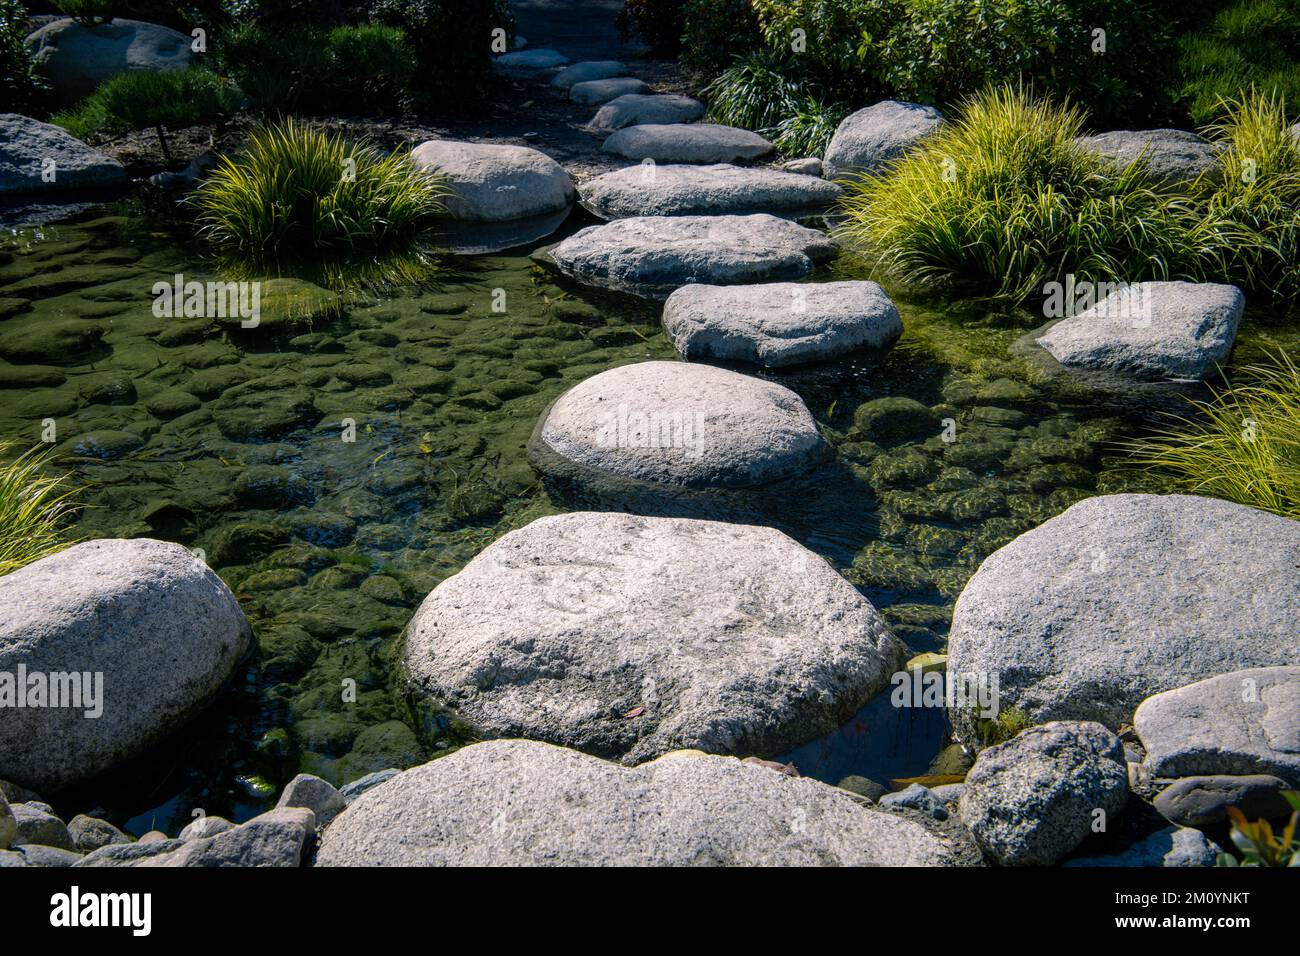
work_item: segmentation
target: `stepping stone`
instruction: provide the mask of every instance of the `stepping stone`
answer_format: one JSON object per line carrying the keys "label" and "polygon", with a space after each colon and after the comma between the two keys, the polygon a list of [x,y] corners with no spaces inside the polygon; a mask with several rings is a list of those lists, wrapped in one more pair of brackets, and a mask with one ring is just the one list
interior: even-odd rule
{"label": "stepping stone", "polygon": [[761,866],[800,865],[949,866],[978,862],[957,839],[922,819],[860,805],[850,794],[809,778],[794,778],[734,758],[680,751],[630,769],[577,752],[532,741],[502,740],[476,744],[406,772],[355,801],[326,829],[316,861],[317,866],[492,866],[496,865],[623,866]]}
{"label": "stepping stone", "polygon": [[669,361],[650,361],[615,368],[586,379],[560,396],[541,420],[529,447],[542,470],[560,473],[564,464],[623,479],[693,487],[750,487],[782,479],[810,468],[824,457],[827,450],[811,414],[797,394],[780,385],[711,366]]}
{"label": "stepping stone", "polygon": [[864,347],[879,348],[900,337],[903,327],[896,307],[878,284],[866,280],[822,283],[772,283],[742,286],[687,285],[674,292],[665,303],[663,321],[667,334],[681,355],[689,359],[735,361],[775,367],[830,360]]}
{"label": "stepping stone", "polygon": [[[0,196],[24,193],[51,193],[68,190],[119,186],[127,184],[127,176],[121,164],[73,137],[62,128],[14,113],[0,113]],[[51,182],[45,173],[48,169],[54,174]]]}
{"label": "stepping stone", "polygon": [[447,213],[452,219],[495,222],[514,220],[560,212],[572,202],[575,191],[568,173],[550,157],[530,147],[439,140],[432,140],[419,145],[410,156],[417,167],[446,176],[454,194],[446,199]]}
{"label": "stepping stone", "polygon": [[48,81],[55,99],[59,105],[72,105],[84,98],[109,79],[126,72],[140,70],[154,71],[177,70],[187,68],[193,59],[192,37],[167,27],[142,21],[114,17],[110,22],[87,27],[69,18],[55,19],[33,32],[26,40],[39,73]]}
{"label": "stepping stone", "polygon": [[632,126],[645,124],[666,125],[695,122],[705,115],[705,105],[698,100],[679,94],[625,94],[605,104],[598,111],[588,127],[597,132],[606,131],[610,132]]}
{"label": "stepping stone", "polygon": [[1144,380],[1189,382],[1201,380],[1227,358],[1232,348],[1246,300],[1237,287],[1223,284],[1179,282],[1143,282],[1121,288],[1080,314],[1054,322],[1036,341],[1062,365],[1071,369],[1108,372]]}
{"label": "stepping stone", "polygon": [[568,58],[554,49],[538,48],[537,49],[517,50],[496,57],[494,63],[498,70],[504,74],[516,76],[530,76],[564,67],[569,63]]}
{"label": "stepping stone", "polygon": [[1110,160],[1117,169],[1121,169],[1140,159],[1155,180],[1167,183],[1185,182],[1215,169],[1219,161],[1220,148],[1196,133],[1174,129],[1157,129],[1138,131],[1122,130],[1077,138],[1075,142],[1086,150]]}
{"label": "stepping stone", "polygon": [[603,151],[634,160],[652,159],[661,163],[729,163],[752,160],[772,152],[774,146],[761,136],[748,130],[713,124],[678,124],[642,124],[620,129],[607,138],[602,147]]}
{"label": "stepping stone", "polygon": [[[1033,723],[1064,719],[1096,720],[1113,729],[1130,722],[1139,704],[1152,695],[1235,669],[1300,663],[1295,624],[1300,617],[1300,523],[1220,499],[1182,495],[1121,494],[1085,499],[987,557],[956,602],[949,641],[948,675],[999,674],[1000,707],[1018,706]],[[968,745],[977,739],[971,714],[960,708],[949,711],[960,739]],[[1223,768],[1191,773],[1237,772]],[[1241,772],[1271,772],[1258,767]]]}
{"label": "stepping stone", "polygon": [[680,286],[695,282],[728,285],[803,278],[812,272],[817,262],[832,258],[837,253],[836,243],[822,233],[768,214],[744,216],[697,216],[628,218],[581,230],[550,249],[550,257],[561,272],[583,283],[663,300]]}
{"label": "stepping stone", "polygon": [[[103,675],[99,705],[6,708],[0,724],[0,777],[48,794],[114,767],[144,751],[193,716],[219,692],[251,644],[250,628],[238,603],[221,579],[181,545],[143,538],[128,540],[105,539],[83,542],[0,578],[0,674],[15,674],[21,666],[30,674],[72,671]],[[87,720],[86,713],[102,706],[100,717]],[[86,703],[93,688],[83,688],[82,701]]]}
{"label": "stepping stone", "polygon": [[742,167],[726,164],[704,166],[642,164],[600,175],[579,187],[579,201],[589,211],[606,220],[637,216],[715,215],[764,213],[783,214],[821,214],[836,203],[843,193],[839,185],[808,176],[768,169]]}
{"label": "stepping stone", "polygon": [[495,542],[432,592],[416,612],[407,631],[405,662],[414,690],[455,713],[485,736],[541,740],[633,764],[685,747],[716,753],[776,755],[835,729],[888,682],[903,652],[872,605],[825,561],[774,528],[687,519],[646,517],[613,512],[579,512],[539,519]]}
{"label": "stepping stone", "polygon": [[614,60],[605,60],[601,61],[583,61],[564,68],[552,78],[551,85],[559,88],[568,89],[577,83],[625,76],[628,71],[624,63]]}
{"label": "stepping stone", "polygon": [[[1276,776],[1292,788],[1300,787],[1300,665],[1242,669],[1148,697],[1137,710],[1133,725],[1147,752],[1143,765],[1156,777],[1228,774],[1260,774]],[[1258,581],[1253,595],[1266,594],[1267,580]]]}
{"label": "stepping stone", "polygon": [[829,179],[838,179],[879,172],[889,163],[905,154],[908,149],[937,130],[942,122],[942,114],[933,107],[898,101],[887,100],[854,112],[843,120],[832,138],[824,158],[824,174]]}
{"label": "stepping stone", "polygon": [[651,88],[643,81],[633,77],[617,77],[613,78],[586,81],[574,84],[570,89],[570,99],[576,103],[589,105],[600,104],[624,95],[643,95]]}

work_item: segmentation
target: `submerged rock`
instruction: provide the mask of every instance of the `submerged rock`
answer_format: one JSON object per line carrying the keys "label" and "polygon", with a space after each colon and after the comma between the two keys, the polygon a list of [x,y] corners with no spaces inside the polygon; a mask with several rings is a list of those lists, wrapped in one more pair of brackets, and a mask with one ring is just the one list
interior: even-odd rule
{"label": "submerged rock", "polygon": [[597,132],[610,132],[636,125],[666,125],[695,122],[705,115],[705,105],[698,100],[683,95],[671,94],[625,94],[605,103],[598,111],[588,127]]}
{"label": "submerged rock", "polygon": [[[1237,668],[1300,663],[1295,624],[1300,617],[1300,523],[1226,501],[1194,496],[1126,494],[1088,498],[1005,546],[985,560],[956,603],[950,635],[948,674],[998,674],[1001,707],[1019,707],[1032,722],[1066,719],[1096,720],[1114,729],[1130,721],[1139,704],[1152,695]],[[969,745],[977,738],[972,714],[960,707],[951,713],[958,736]],[[1221,768],[1193,772],[1273,772],[1259,767],[1238,771]]]}
{"label": "submerged rock", "polygon": [[703,166],[681,165],[638,165],[600,175],[583,184],[579,190],[579,201],[588,211],[607,220],[638,216],[739,215],[755,213],[791,214],[824,211],[838,200],[842,192],[839,186],[816,178],[777,170],[748,168],[725,164]]}
{"label": "submerged rock", "polygon": [[872,605],[820,558],[775,529],[698,520],[581,512],[539,519],[494,543],[428,596],[409,625],[405,663],[415,686],[489,736],[540,739],[635,764],[683,746],[716,753],[775,755],[832,730],[887,683],[903,652]]}
{"label": "submerged rock", "polygon": [[565,463],[624,479],[697,487],[749,487],[781,479],[810,467],[825,455],[827,449],[810,412],[795,393],[780,385],[719,368],[675,362],[655,361],[623,366],[596,375],[569,389],[553,404],[539,424],[530,446],[535,461],[543,470],[561,472]]}
{"label": "submerged rock", "polygon": [[193,60],[192,37],[161,25],[116,17],[109,22],[87,27],[70,18],[58,19],[41,27],[27,38],[37,70],[47,79],[58,102],[65,105],[77,103],[109,79],[129,71],[159,71],[185,69]]}
{"label": "submerged rock", "polygon": [[1086,151],[1102,156],[1121,169],[1140,159],[1154,180],[1167,183],[1185,182],[1215,169],[1219,162],[1221,147],[1192,132],[1175,129],[1157,129],[1153,130],[1121,130],[1080,137],[1074,141]]}
{"label": "submerged rock", "polygon": [[727,285],[802,278],[812,272],[817,262],[833,257],[837,244],[822,233],[770,215],[741,216],[662,216],[629,218],[583,229],[550,249],[551,258],[562,273],[585,283],[652,298],[664,298],[683,285],[696,282]]}
{"label": "submerged rock", "polygon": [[410,157],[417,167],[446,176],[454,194],[446,199],[447,214],[457,220],[499,222],[557,213],[567,208],[574,198],[574,187],[568,173],[550,157],[529,147],[439,140],[430,140],[415,148]]}
{"label": "submerged rock", "polygon": [[1109,819],[1123,808],[1128,798],[1128,776],[1121,742],[1105,728],[1092,722],[1055,721],[1024,731],[1010,741],[983,751],[967,776],[957,806],[962,820],[986,853],[1003,865],[1051,865],[1077,847],[1092,831],[1098,809]]}
{"label": "submerged rock", "polygon": [[604,103],[624,95],[640,95],[649,92],[649,86],[642,80],[632,77],[614,77],[589,80],[574,84],[570,89],[570,99],[575,103],[591,105]]}
{"label": "submerged rock", "polygon": [[898,310],[878,284],[868,281],[843,281],[811,284],[793,283],[769,283],[741,286],[687,285],[671,294],[665,303],[663,317],[664,328],[677,350],[686,358],[737,361],[774,367],[834,359],[860,348],[876,348],[889,344],[903,332]]}
{"label": "submerged rock", "polygon": [[122,164],[75,138],[62,128],[14,113],[0,113],[0,196],[117,186],[128,182]]}
{"label": "submerged rock", "polygon": [[626,768],[574,751],[529,741],[494,741],[471,746],[407,772],[357,800],[326,830],[316,864],[324,866],[540,865],[634,866],[863,865],[944,866],[971,862],[957,841],[920,822],[860,805],[850,795],[812,779],[794,778],[731,758],[681,751],[635,768]]}
{"label": "submerged rock", "polygon": [[942,123],[942,114],[933,107],[891,100],[887,100],[854,112],[842,121],[828,146],[824,160],[824,171],[827,179],[839,179],[882,170],[885,165],[903,155],[909,147],[936,131]]}
{"label": "submerged rock", "polygon": [[731,163],[756,159],[773,152],[773,144],[756,133],[739,128],[707,123],[684,123],[661,124],[641,123],[620,129],[607,138],[602,147],[603,151],[638,161],[651,159],[659,163]]}
{"label": "submerged rock", "polygon": [[27,672],[29,687],[20,689],[31,698],[31,675],[42,675],[50,691],[81,705],[8,708],[0,727],[0,774],[43,791],[53,791],[108,769],[148,748],[198,712],[220,689],[250,645],[250,627],[231,592],[209,568],[180,545],[148,539],[123,540],[105,539],[82,543],[0,578],[0,673]]}

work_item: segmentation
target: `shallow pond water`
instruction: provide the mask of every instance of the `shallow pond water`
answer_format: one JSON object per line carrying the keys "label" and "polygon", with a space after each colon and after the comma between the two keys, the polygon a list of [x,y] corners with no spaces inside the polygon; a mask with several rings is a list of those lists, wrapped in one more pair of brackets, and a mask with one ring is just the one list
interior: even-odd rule
{"label": "shallow pond water", "polygon": [[[12,230],[0,242],[0,437],[28,445],[49,437],[84,488],[78,536],[154,536],[198,548],[240,599],[260,645],[221,699],[184,730],[128,766],[61,796],[65,813],[93,810],[136,833],[156,828],[175,834],[198,808],[240,820],[263,810],[294,773],[307,770],[340,784],[374,770],[418,763],[467,740],[464,727],[401,693],[392,665],[402,629],[422,597],[497,537],[542,515],[582,508],[628,508],[776,525],[830,561],[874,603],[913,652],[942,650],[954,600],[985,555],[1087,495],[1157,487],[1127,467],[1113,444],[1156,422],[1152,403],[1104,402],[1049,382],[1008,349],[1033,324],[1028,316],[965,305],[943,308],[898,298],[906,334],[888,352],[771,376],[801,394],[836,450],[833,460],[804,478],[768,492],[623,502],[543,480],[528,463],[525,446],[541,413],[565,388],[614,365],[675,356],[658,323],[658,305],[559,283],[532,263],[528,249],[476,257],[447,257],[432,282],[349,296],[341,304],[289,282],[263,303],[264,325],[252,330],[201,318],[157,318],[151,309],[156,281],[217,278],[203,259],[122,206],[59,224]],[[885,704],[886,693],[826,738],[784,755],[804,773],[834,782],[851,773],[886,779],[923,774],[946,740],[943,712],[901,712]],[[1255,360],[1263,348],[1294,347],[1296,338],[1249,312],[1236,361]],[[853,276],[851,263],[829,271]]]}

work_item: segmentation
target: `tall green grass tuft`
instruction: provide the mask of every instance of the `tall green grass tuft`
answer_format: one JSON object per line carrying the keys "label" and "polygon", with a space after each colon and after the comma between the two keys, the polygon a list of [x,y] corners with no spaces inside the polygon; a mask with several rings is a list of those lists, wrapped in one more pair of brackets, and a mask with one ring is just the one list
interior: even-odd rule
{"label": "tall green grass tuft", "polygon": [[257,129],[250,136],[245,154],[238,158],[224,157],[191,198],[198,205],[200,231],[222,249],[249,255],[279,255],[299,251],[349,251],[390,247],[411,239],[443,211],[443,197],[448,193],[444,178],[417,169],[404,153],[386,155],[371,145],[349,143],[341,134],[319,131],[290,119]]}
{"label": "tall green grass tuft", "polygon": [[812,85],[792,78],[768,53],[752,53],[739,59],[711,82],[705,90],[711,120],[722,124],[754,130],[769,138],[784,156],[823,155],[840,122],[850,112],[846,107],[826,100],[811,92]]}
{"label": "tall green grass tuft", "polygon": [[1036,97],[1020,85],[987,89],[966,101],[957,122],[949,123],[878,176],[861,177],[848,184],[842,205],[846,218],[840,235],[872,264],[887,273],[924,285],[948,286],[1020,302],[1042,293],[1044,285],[1069,273],[1088,281],[1197,280],[1226,273],[1236,244],[1253,241],[1251,234],[1230,218],[1207,210],[1202,202],[1150,180],[1140,161],[1120,171],[1074,144],[1086,118],[1080,109]]}
{"label": "tall green grass tuft", "polygon": [[0,465],[0,575],[7,574],[27,564],[56,552],[71,543],[64,537],[64,528],[74,508],[66,475],[50,476],[46,472],[47,457],[38,450],[31,450],[8,461],[14,443],[0,442]]}
{"label": "tall green grass tuft", "polygon": [[1286,354],[1278,354],[1270,364],[1251,366],[1242,370],[1243,382],[1215,392],[1210,400],[1194,402],[1197,416],[1180,419],[1172,427],[1128,444],[1134,463],[1171,478],[1176,484],[1190,492],[1232,501],[1300,520],[1300,371]]}

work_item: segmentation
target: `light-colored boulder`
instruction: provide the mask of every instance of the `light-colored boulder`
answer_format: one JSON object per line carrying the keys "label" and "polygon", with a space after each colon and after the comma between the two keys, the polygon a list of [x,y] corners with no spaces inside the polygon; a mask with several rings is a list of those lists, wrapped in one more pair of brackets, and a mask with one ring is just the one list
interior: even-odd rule
{"label": "light-colored boulder", "polygon": [[1037,341],[1066,368],[1109,372],[1145,380],[1200,381],[1230,354],[1246,301],[1238,287],[1223,284],[1179,282],[1145,282],[1124,286],[1084,312],[1056,321]]}
{"label": "light-colored boulder", "polygon": [[234,828],[235,824],[225,818],[214,815],[204,815],[195,819],[184,827],[178,835],[177,839],[183,841],[211,837]]}
{"label": "light-colored boulder", "polygon": [[133,843],[109,845],[88,853],[73,865],[79,867],[132,867],[147,859],[164,856],[184,846],[184,842],[179,839],[165,839],[146,841],[142,838],[138,841]]}
{"label": "light-colored boulder", "polygon": [[62,128],[13,113],[0,113],[0,196],[119,186],[127,183],[127,176],[121,164],[73,137]]}
{"label": "light-colored boulder", "polygon": [[164,26],[136,20],[115,18],[110,22],[85,27],[68,17],[45,24],[26,39],[38,71],[46,78],[57,101],[63,105],[74,105],[104,82],[127,71],[159,71],[183,69],[190,65],[194,57],[191,37]]}
{"label": "light-colored boulder", "polygon": [[604,60],[600,61],[584,61],[572,64],[559,71],[551,80],[551,86],[567,90],[576,84],[591,81],[625,76],[628,72],[625,64],[615,60]]}
{"label": "light-colored boulder", "polygon": [[811,779],[791,777],[729,757],[677,752],[631,769],[574,751],[529,741],[494,741],[477,744],[409,771],[358,799],[326,830],[316,862],[320,866],[553,865],[617,866],[958,865],[971,862],[959,843],[921,821],[862,806],[847,793]]}
{"label": "light-colored boulder", "polygon": [[879,172],[890,162],[900,157],[912,146],[938,129],[942,122],[942,114],[933,107],[898,101],[887,100],[854,112],[842,121],[828,146],[823,165],[826,178],[835,179]]}
{"label": "light-colored boulder", "polygon": [[557,51],[545,47],[523,50],[517,50],[495,57],[494,64],[499,71],[510,76],[529,77],[555,70],[568,65],[570,59]]}
{"label": "light-colored boulder", "polygon": [[684,123],[694,123],[705,115],[705,105],[698,100],[680,94],[625,94],[604,104],[597,112],[589,126],[594,132],[612,132],[627,127],[646,124],[665,125]]}
{"label": "light-colored boulder", "polygon": [[1157,129],[1153,130],[1121,130],[1080,137],[1075,142],[1087,151],[1101,156],[1110,161],[1118,168],[1123,168],[1140,159],[1154,179],[1163,182],[1174,183],[1192,180],[1204,173],[1212,173],[1218,164],[1221,148],[1195,133],[1176,129]]}
{"label": "light-colored boulder", "polygon": [[556,213],[566,208],[574,198],[574,187],[568,173],[547,155],[528,147],[439,140],[430,140],[418,146],[410,156],[417,167],[446,176],[453,195],[446,200],[447,213],[452,219],[497,222]]}
{"label": "light-colored boulder", "polygon": [[879,285],[870,281],[841,281],[822,283],[767,283],[743,286],[686,285],[672,294],[665,303],[663,321],[667,334],[679,352],[688,359],[734,361],[776,367],[834,359],[860,348],[878,348],[893,342],[903,331],[898,309]]}
{"label": "light-colored boulder", "polygon": [[20,850],[25,860],[25,865],[29,867],[56,868],[64,868],[76,865],[83,858],[81,854],[65,848],[33,844],[23,846]]}
{"label": "light-colored boulder", "polygon": [[747,130],[715,124],[697,123],[652,124],[642,123],[621,128],[607,138],[602,147],[603,151],[638,161],[650,159],[660,163],[730,163],[753,160],[771,153],[774,145],[760,135]]}
{"label": "light-colored boulder", "polygon": [[828,450],[811,414],[797,394],[783,386],[724,369],[672,361],[652,361],[623,366],[597,374],[561,394],[541,420],[532,441],[535,462],[546,471],[560,471],[551,458],[616,478],[691,487],[752,487],[791,476],[816,464]]}
{"label": "light-colored boulder", "polygon": [[396,768],[388,768],[367,774],[344,785],[340,791],[346,803],[350,803],[367,791],[397,776],[401,771]]}
{"label": "light-colored boulder", "polygon": [[1183,827],[1171,827],[1157,832],[1117,854],[1075,858],[1065,862],[1064,867],[1123,867],[1127,868],[1174,867],[1203,867],[1214,866],[1220,849],[1199,830]]}
{"label": "light-colored boulder", "polygon": [[[1178,777],[1209,774],[1267,774],[1280,778],[1293,788],[1300,788],[1300,665],[1241,669],[1148,697],[1137,710],[1133,725],[1146,750],[1144,765],[1156,777]],[[1267,593],[1268,581],[1260,579],[1255,583],[1255,595]],[[1277,544],[1265,541],[1261,545]]]}
{"label": "light-colored boulder", "polygon": [[80,853],[88,853],[107,845],[124,844],[132,842],[130,837],[107,821],[79,813],[68,822],[67,829],[73,841],[73,848]]}
{"label": "light-colored boulder", "polygon": [[427,597],[408,626],[405,664],[415,687],[489,736],[538,739],[634,764],[683,747],[714,753],[776,755],[833,730],[888,682],[903,651],[870,603],[821,558],[773,528],[688,519],[644,517],[614,512],[579,512],[539,519],[492,544]]}
{"label": "light-colored boulder", "polygon": [[23,803],[10,806],[16,826],[11,842],[16,846],[32,844],[55,847],[67,850],[75,849],[73,837],[64,823],[50,811],[47,805],[34,803]]}
{"label": "light-colored boulder", "polygon": [[584,283],[652,298],[666,299],[674,290],[689,283],[701,282],[717,285],[732,285],[803,278],[812,272],[817,263],[835,256],[837,244],[820,232],[768,214],[744,216],[711,216],[633,217],[583,229],[551,248],[550,258],[562,273]]}
{"label": "light-colored boulder", "polygon": [[82,543],[0,578],[0,674],[26,672],[28,702],[42,682],[63,702],[80,706],[6,708],[0,727],[0,774],[47,793],[111,768],[156,743],[202,709],[223,686],[252,642],[249,625],[231,591],[208,567],[181,545],[144,538],[131,540],[102,539]]}
{"label": "light-colored boulder", "polygon": [[589,211],[606,220],[638,216],[727,215],[759,213],[802,214],[824,212],[838,201],[843,191],[837,185],[817,178],[769,169],[740,167],[728,164],[706,165],[647,165],[634,166],[593,177],[579,188],[579,201]]}
{"label": "light-colored boulder", "polygon": [[802,175],[822,177],[824,169],[822,160],[817,157],[806,157],[789,160],[780,164],[780,169]]}
{"label": "light-colored boulder", "polygon": [[134,865],[144,867],[299,867],[315,835],[315,819],[311,809],[282,806],[214,836],[188,840],[169,852],[140,858]]}
{"label": "light-colored boulder", "polygon": [[614,77],[603,79],[589,80],[574,84],[570,89],[569,94],[571,100],[577,104],[594,105],[601,104],[625,95],[643,95],[649,92],[649,86],[642,80],[632,77]]}
{"label": "light-colored boulder", "polygon": [[960,818],[986,853],[1002,865],[1051,865],[1076,848],[1092,831],[1101,810],[1107,822],[1123,808],[1128,798],[1128,778],[1122,745],[1116,736],[1097,723],[1060,721],[1029,728],[1008,742],[983,750],[968,774],[957,805]]}
{"label": "light-colored boulder", "polygon": [[277,808],[288,807],[302,807],[313,811],[317,825],[322,827],[328,824],[347,804],[341,793],[325,780],[310,774],[298,774],[285,787],[277,803]]}
{"label": "light-colored boulder", "polygon": [[[1234,669],[1300,662],[1295,626],[1300,619],[1300,523],[1226,501],[1196,496],[1126,494],[1087,498],[992,554],[968,583],[955,607],[949,641],[948,674],[998,675],[1001,707],[1017,706],[1034,722],[1063,719],[1096,720],[1114,729],[1130,721],[1139,704],[1152,695]],[[977,739],[969,710],[957,707],[951,715],[960,738],[970,746]],[[1272,772],[1259,768],[1237,771],[1221,768],[1215,772]]]}

